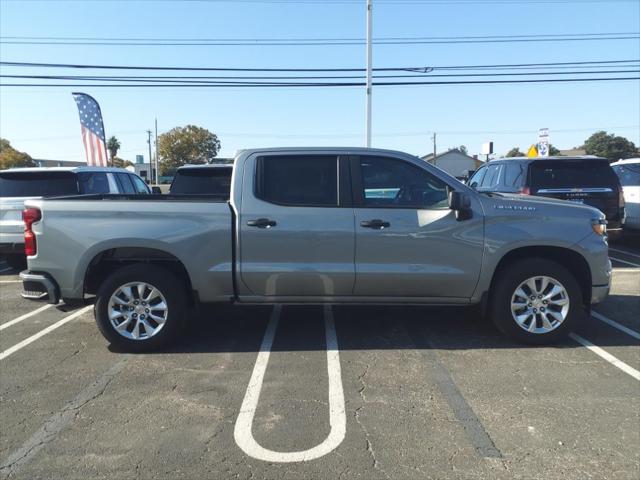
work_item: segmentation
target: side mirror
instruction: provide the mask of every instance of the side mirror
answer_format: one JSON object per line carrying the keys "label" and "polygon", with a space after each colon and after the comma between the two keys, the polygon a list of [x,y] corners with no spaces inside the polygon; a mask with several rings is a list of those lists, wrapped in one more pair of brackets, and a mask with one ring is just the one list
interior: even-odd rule
{"label": "side mirror", "polygon": [[469,185],[471,188],[476,189],[478,185],[478,183],[474,181],[475,182],[473,182],[470,184]]}
{"label": "side mirror", "polygon": [[158,186],[152,186],[151,189],[152,194],[162,194],[162,191],[160,187]]}
{"label": "side mirror", "polygon": [[460,221],[465,220],[472,218],[471,202],[470,197],[466,194],[462,192],[451,190],[448,195],[448,205],[450,209],[455,211],[456,216],[456,220]]}

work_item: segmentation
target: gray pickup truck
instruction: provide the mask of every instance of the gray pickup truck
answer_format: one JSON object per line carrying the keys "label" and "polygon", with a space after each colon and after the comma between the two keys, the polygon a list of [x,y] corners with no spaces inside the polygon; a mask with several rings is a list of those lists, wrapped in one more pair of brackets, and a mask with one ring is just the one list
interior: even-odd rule
{"label": "gray pickup truck", "polygon": [[604,215],[595,208],[554,199],[507,194],[477,192],[442,171],[413,156],[395,151],[352,148],[251,149],[238,154],[233,168],[230,197],[181,195],[150,196],[102,195],[27,201],[24,213],[26,243],[31,249],[27,270],[21,273],[24,297],[53,302],[83,302],[86,295],[96,295],[95,315],[100,332],[112,343],[130,352],[156,349],[177,337],[191,307],[199,302],[276,303],[306,303],[478,305],[504,333],[521,341],[536,344],[558,341],[580,322],[592,304],[602,301],[609,292],[611,273]]}

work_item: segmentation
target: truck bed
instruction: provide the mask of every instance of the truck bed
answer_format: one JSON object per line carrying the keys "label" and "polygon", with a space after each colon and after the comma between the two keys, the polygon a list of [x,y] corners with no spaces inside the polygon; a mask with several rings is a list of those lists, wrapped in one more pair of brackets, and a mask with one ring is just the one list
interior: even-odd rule
{"label": "truck bed", "polygon": [[62,297],[79,298],[83,296],[84,275],[90,264],[104,254],[113,255],[117,249],[141,249],[164,252],[181,263],[189,273],[192,288],[200,292],[202,301],[220,301],[233,297],[232,264],[233,215],[227,199],[214,195],[89,195],[60,197],[27,201],[25,206],[40,208],[43,218],[32,227],[37,237],[46,234],[46,241],[38,242],[37,256],[29,257],[30,270],[47,272],[59,282]]}

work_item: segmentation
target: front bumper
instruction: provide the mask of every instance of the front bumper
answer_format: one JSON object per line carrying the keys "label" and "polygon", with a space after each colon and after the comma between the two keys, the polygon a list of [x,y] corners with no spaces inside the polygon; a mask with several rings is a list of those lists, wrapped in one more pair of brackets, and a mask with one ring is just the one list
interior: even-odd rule
{"label": "front bumper", "polygon": [[45,273],[38,273],[25,270],[20,273],[19,275],[23,283],[23,289],[20,295],[24,298],[37,301],[46,301],[52,304],[56,304],[59,302],[60,298],[59,288],[54,279]]}

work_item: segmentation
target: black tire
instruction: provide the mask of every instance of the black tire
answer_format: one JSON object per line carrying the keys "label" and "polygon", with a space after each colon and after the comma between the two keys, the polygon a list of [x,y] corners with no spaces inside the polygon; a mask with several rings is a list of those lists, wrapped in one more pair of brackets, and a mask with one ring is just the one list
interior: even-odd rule
{"label": "black tire", "polygon": [[[185,285],[170,271],[155,265],[143,264],[135,264],[121,267],[105,279],[98,291],[94,308],[95,317],[99,330],[112,346],[121,351],[132,352],[144,352],[156,350],[165,347],[178,338],[182,331],[185,322],[188,305]],[[116,331],[109,318],[109,302],[112,296],[121,286],[133,282],[143,282],[152,285],[164,296],[168,307],[165,322],[161,329],[154,335],[149,338],[135,340],[127,338]]]}
{"label": "black tire", "polygon": [[27,268],[27,263],[25,254],[8,254],[5,258],[8,265],[14,269],[14,270],[21,271]]}
{"label": "black tire", "polygon": [[[567,337],[570,332],[584,319],[585,315],[582,292],[578,283],[573,275],[563,266],[553,261],[542,258],[532,258],[520,260],[501,269],[490,293],[490,315],[497,328],[506,335],[520,342],[537,345],[555,343]],[[536,333],[528,332],[518,324],[512,315],[511,308],[511,301],[515,291],[525,280],[537,276],[548,276],[560,282],[565,289],[569,298],[569,310],[563,322],[553,330],[546,333]]]}

